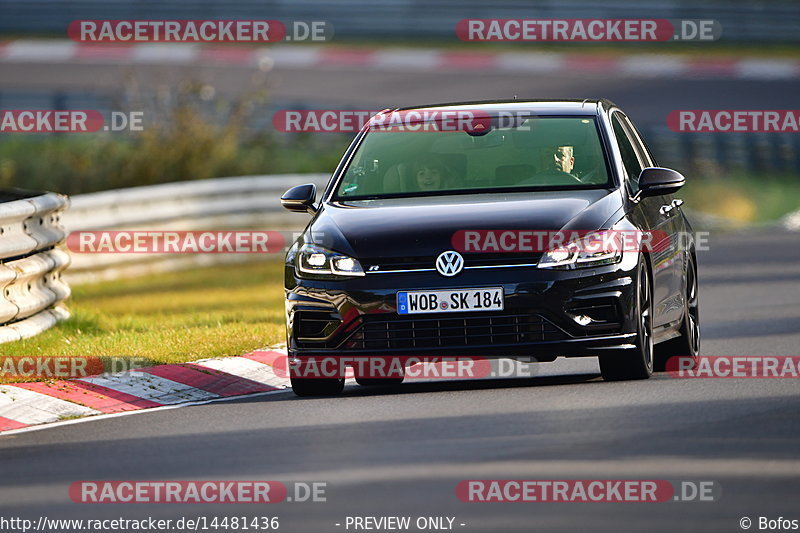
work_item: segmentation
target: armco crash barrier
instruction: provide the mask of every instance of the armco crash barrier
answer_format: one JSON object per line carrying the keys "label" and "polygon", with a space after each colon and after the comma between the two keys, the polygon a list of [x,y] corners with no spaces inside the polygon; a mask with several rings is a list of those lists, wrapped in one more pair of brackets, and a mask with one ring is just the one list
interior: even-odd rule
{"label": "armco crash barrier", "polygon": [[[327,174],[285,174],[220,178],[170,183],[76,195],[71,197],[71,207],[64,217],[64,226],[68,232],[111,230],[213,231],[250,229],[269,230],[301,230],[309,218],[289,213],[282,208],[279,200],[282,193],[293,186],[306,183],[316,183],[319,195],[331,176]],[[73,253],[68,278],[71,283],[82,283],[124,278],[145,274],[218,264],[230,264],[254,259],[250,254],[83,253]]]}
{"label": "armco crash barrier", "polygon": [[68,311],[60,305],[70,294],[70,288],[61,280],[61,273],[70,263],[69,254],[55,247],[65,239],[66,233],[61,225],[61,215],[69,205],[69,199],[65,195],[19,190],[0,190],[0,286],[2,293],[0,300],[0,342],[7,342],[29,337],[37,334],[69,316]]}

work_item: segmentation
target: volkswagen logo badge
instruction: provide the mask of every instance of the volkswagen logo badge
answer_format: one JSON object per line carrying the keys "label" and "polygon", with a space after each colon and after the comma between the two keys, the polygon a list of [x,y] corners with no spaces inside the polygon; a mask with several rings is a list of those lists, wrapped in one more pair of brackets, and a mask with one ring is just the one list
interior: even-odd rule
{"label": "volkswagen logo badge", "polygon": [[444,276],[451,277],[460,273],[464,266],[464,259],[457,251],[445,251],[438,256],[436,260],[436,268],[438,272]]}

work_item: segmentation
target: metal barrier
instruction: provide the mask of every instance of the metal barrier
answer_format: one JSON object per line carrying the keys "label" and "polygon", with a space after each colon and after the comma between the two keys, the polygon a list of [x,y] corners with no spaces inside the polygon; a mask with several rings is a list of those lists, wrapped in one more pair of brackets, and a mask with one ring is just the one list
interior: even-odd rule
{"label": "metal barrier", "polygon": [[69,201],[66,196],[53,193],[32,193],[25,191],[4,191],[0,196],[0,270],[0,289],[2,293],[0,300],[0,342],[7,342],[29,337],[37,334],[69,316],[68,311],[59,304],[70,295],[70,289],[62,279],[62,272],[70,263],[69,255],[56,247],[67,236],[60,223],[61,215],[68,207]]}
{"label": "metal barrier", "polygon": [[[321,191],[330,176],[326,174],[291,175],[253,176],[192,181],[114,190],[73,196],[71,208],[64,218],[64,225],[69,232],[100,230],[142,230],[185,231],[250,229],[277,230],[300,230],[309,219],[284,211],[278,200],[281,194],[290,187],[305,183],[315,183]],[[254,259],[253,254],[210,254],[74,253],[68,277],[70,282],[80,283],[114,279],[143,274],[225,263],[235,263]]]}
{"label": "metal barrier", "polygon": [[[281,208],[278,198],[289,187],[304,183],[316,183],[320,189],[327,183],[328,175],[312,174],[238,177],[175,183],[102,192],[75,196],[71,199],[56,193],[34,193],[13,190],[0,193],[0,342],[8,342],[33,336],[69,317],[69,312],[61,304],[70,294],[69,286],[62,278],[62,272],[71,262],[70,254],[60,248],[67,236],[67,231],[128,229],[189,231],[206,229],[227,230],[250,228],[267,229],[300,229],[307,220],[300,216],[293,216]],[[166,254],[74,254],[70,273],[64,275],[72,281],[83,282],[117,278],[157,271],[171,270],[252,259],[251,254],[201,254],[179,257]]]}

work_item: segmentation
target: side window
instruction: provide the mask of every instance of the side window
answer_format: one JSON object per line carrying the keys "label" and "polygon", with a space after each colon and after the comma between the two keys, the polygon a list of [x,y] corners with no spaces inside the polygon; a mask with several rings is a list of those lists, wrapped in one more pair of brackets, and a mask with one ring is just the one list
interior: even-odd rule
{"label": "side window", "polygon": [[621,152],[622,162],[628,176],[631,192],[634,193],[638,191],[638,179],[642,169],[642,166],[637,156],[636,151],[627,134],[624,127],[620,121],[618,113],[614,113],[612,120],[612,124],[615,136]]}
{"label": "side window", "polygon": [[617,113],[621,117],[625,128],[631,138],[637,147],[640,158],[645,164],[645,166],[657,166],[655,159],[646,143],[637,129],[633,124],[628,117],[621,113]]}

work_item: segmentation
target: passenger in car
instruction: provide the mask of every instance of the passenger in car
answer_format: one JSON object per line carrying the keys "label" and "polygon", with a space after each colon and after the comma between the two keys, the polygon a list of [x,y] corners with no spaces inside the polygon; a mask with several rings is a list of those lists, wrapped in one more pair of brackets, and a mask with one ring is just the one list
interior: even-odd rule
{"label": "passenger in car", "polygon": [[452,173],[445,163],[438,157],[434,155],[428,154],[415,161],[413,167],[413,177],[419,190],[424,191],[432,191],[445,189],[452,186]]}

